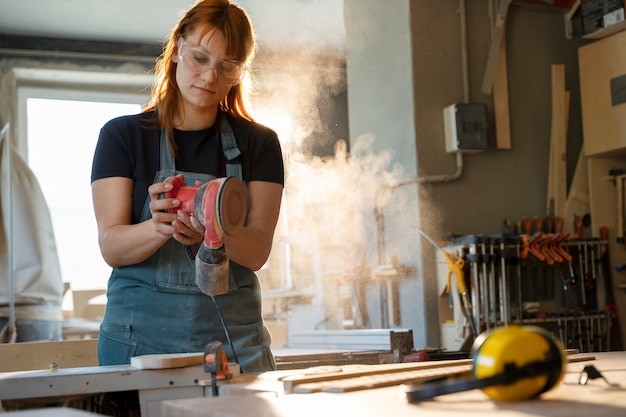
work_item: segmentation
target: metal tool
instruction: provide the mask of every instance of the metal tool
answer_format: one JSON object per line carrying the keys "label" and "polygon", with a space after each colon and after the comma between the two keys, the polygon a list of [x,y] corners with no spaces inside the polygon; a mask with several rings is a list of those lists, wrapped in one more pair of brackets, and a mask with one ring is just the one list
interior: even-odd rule
{"label": "metal tool", "polygon": [[[477,244],[470,244],[468,250],[468,259],[470,263],[470,282],[471,288],[476,289],[480,287],[480,281],[478,261]],[[472,311],[473,317],[478,321],[477,327],[481,328],[480,322],[482,314],[482,306],[480,302],[480,294],[478,294],[478,291],[472,291],[471,296]]]}
{"label": "metal tool", "polygon": [[164,198],[178,198],[181,202],[179,207],[169,211],[176,212],[181,210],[196,217],[205,228],[205,234],[204,239],[195,257],[196,265],[196,283],[204,294],[213,296],[226,293],[228,289],[229,264],[220,233],[229,236],[237,234],[244,225],[248,209],[246,193],[242,181],[235,177],[218,178],[201,185],[187,186],[182,175],[167,178],[165,182],[172,185],[172,189],[164,194]]}
{"label": "metal tool", "polygon": [[606,382],[609,386],[618,388],[621,386],[616,383],[611,383],[604,377],[600,371],[596,369],[593,365],[588,365],[583,368],[583,370],[580,375],[578,384],[585,385],[591,378],[591,380],[600,378]]}
{"label": "metal tool", "polygon": [[508,255],[507,245],[509,242],[509,236],[502,236],[500,243],[500,287],[499,285],[500,293],[500,317],[505,326],[509,324],[510,318],[510,300],[507,269]]}
{"label": "metal tool", "polygon": [[223,350],[222,343],[218,341],[214,341],[207,344],[204,350],[204,369],[205,373],[209,373],[211,377],[211,390],[213,398],[219,395],[217,384],[217,379],[225,379],[229,378],[229,368],[227,358]]}
{"label": "metal tool", "polygon": [[470,300],[470,295],[465,282],[463,269],[465,262],[461,257],[448,253],[435,242],[424,232],[420,228],[420,232],[428,242],[432,244],[437,249],[441,250],[446,260],[448,268],[448,284],[447,291],[450,291],[451,276],[454,275],[457,288],[461,302],[461,306],[462,312],[468,321],[474,338],[478,336],[478,330],[472,314],[472,308]]}
{"label": "metal tool", "polygon": [[623,244],[625,240],[624,237],[625,232],[624,229],[624,180],[626,179],[626,175],[622,174],[620,175],[616,175],[615,177],[617,196],[617,233],[616,242],[619,244]]}
{"label": "metal tool", "polygon": [[484,311],[483,321],[487,330],[491,327],[492,317],[490,283],[488,268],[488,255],[484,235],[477,239],[478,246],[480,247],[478,262],[482,265],[481,272],[481,278],[479,281],[479,291],[480,303],[483,307]]}

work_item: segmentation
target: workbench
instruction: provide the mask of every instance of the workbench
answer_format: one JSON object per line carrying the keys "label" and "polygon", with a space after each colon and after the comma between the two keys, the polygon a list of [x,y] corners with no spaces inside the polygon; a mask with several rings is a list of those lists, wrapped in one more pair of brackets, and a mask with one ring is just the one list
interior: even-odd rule
{"label": "workbench", "polygon": [[[513,403],[504,403],[493,401],[479,389],[440,396],[417,405],[408,403],[400,382],[389,385],[389,371],[399,376],[403,372],[425,372],[431,375],[435,372],[468,371],[472,366],[472,359],[462,359],[409,363],[395,363],[376,365],[323,365],[300,369],[291,369],[255,374],[234,374],[232,379],[217,381],[219,396],[212,397],[211,380],[202,365],[197,365],[197,357],[189,355],[189,366],[161,369],[141,369],[130,365],[57,369],[0,373],[0,400],[60,398],[116,391],[139,391],[142,417],[199,417],[227,415],[231,417],[270,417],[336,415],[357,415],[361,417],[378,417],[382,415],[405,416],[459,416],[491,414],[504,417],[598,415],[605,417],[623,417],[626,413],[626,352],[568,354],[568,362],[563,382],[537,399]],[[366,374],[355,391],[337,382],[332,375],[353,375],[353,377]],[[591,364],[606,378],[589,380],[584,386],[579,383],[583,368]]]}
{"label": "workbench", "polygon": [[93,394],[129,391],[138,391],[142,417],[161,417],[161,401],[165,399],[201,397],[205,395],[203,386],[197,382],[208,377],[202,365],[163,369],[141,369],[128,365],[117,365],[115,366],[94,366],[75,368],[53,368],[45,370],[8,372],[0,373],[0,400],[27,400],[86,397]]}
{"label": "workbench", "polygon": [[[162,400],[211,396],[211,386],[205,383],[211,376],[204,371],[202,352],[183,354],[146,355],[132,358],[130,365],[108,366],[96,366],[95,349],[96,340],[73,340],[56,342],[7,344],[0,344],[0,364],[0,399],[8,409],[20,409],[33,406],[51,408],[49,405],[76,401],[76,407],[88,407],[87,403],[101,394],[120,392],[137,391],[142,417],[161,417],[161,404]],[[410,331],[368,330],[349,333],[350,344],[342,338],[343,347],[353,347],[356,342],[369,346],[380,347],[383,351],[373,351],[330,349],[280,349],[275,352],[278,369],[296,369],[323,364],[368,363],[378,363],[383,360],[398,360],[397,353],[411,350],[412,336]],[[234,381],[241,381],[238,364],[228,364]],[[328,340],[337,334],[319,332]],[[252,377],[247,374],[243,379]]]}
{"label": "workbench", "polygon": [[[162,417],[206,417],[215,416],[248,417],[325,416],[350,415],[362,417],[378,417],[383,415],[420,417],[441,416],[493,415],[501,417],[542,416],[559,417],[584,416],[623,417],[626,413],[626,352],[604,352],[582,355],[579,360],[568,362],[563,381],[556,387],[544,394],[538,399],[511,403],[495,402],[479,389],[440,396],[417,405],[408,403],[401,385],[339,393],[327,392],[297,393],[285,393],[284,377],[304,374],[315,370],[274,371],[253,376],[244,376],[221,385],[218,397],[167,400],[163,402]],[[579,383],[582,370],[587,365],[592,365],[601,372],[605,379],[591,379],[584,385]]]}

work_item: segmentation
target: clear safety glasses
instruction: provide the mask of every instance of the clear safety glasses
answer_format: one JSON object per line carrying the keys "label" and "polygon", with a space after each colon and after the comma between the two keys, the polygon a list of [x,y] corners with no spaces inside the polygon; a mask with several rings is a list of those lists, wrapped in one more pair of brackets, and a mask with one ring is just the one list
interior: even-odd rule
{"label": "clear safety glasses", "polygon": [[242,80],[247,68],[242,62],[230,59],[226,59],[214,54],[199,46],[188,44],[185,39],[181,37],[179,41],[179,60],[185,63],[189,70],[197,74],[202,74],[211,69],[216,76],[224,81],[229,86],[233,86],[239,84]]}

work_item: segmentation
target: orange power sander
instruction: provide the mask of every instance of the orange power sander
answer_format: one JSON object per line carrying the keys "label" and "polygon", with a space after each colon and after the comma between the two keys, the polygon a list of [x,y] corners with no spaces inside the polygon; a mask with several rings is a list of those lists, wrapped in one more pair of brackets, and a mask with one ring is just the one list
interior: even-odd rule
{"label": "orange power sander", "polygon": [[226,293],[228,289],[229,277],[229,261],[221,237],[236,235],[243,227],[246,219],[248,208],[247,195],[242,181],[235,177],[217,178],[201,185],[189,186],[185,184],[183,174],[168,178],[165,182],[173,186],[171,190],[165,193],[165,198],[178,198],[181,202],[179,207],[169,211],[176,214],[180,210],[196,217],[205,228],[205,236],[195,257],[196,269],[196,284],[204,294],[214,296]]}

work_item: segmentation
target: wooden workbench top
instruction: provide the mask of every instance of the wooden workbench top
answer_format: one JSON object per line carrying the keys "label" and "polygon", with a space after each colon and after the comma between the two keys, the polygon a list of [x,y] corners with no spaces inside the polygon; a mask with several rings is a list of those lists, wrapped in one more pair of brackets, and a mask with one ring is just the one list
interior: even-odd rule
{"label": "wooden workbench top", "polygon": [[[495,402],[479,390],[474,390],[440,396],[416,405],[408,403],[400,386],[396,386],[343,393],[318,392],[309,394],[280,392],[279,378],[285,377],[285,372],[266,373],[236,389],[223,390],[220,397],[171,400],[163,402],[163,417],[204,417],[228,415],[233,417],[342,416],[376,417],[387,415],[398,417],[420,417],[443,416],[493,415],[500,417],[542,416],[555,417],[587,416],[622,417],[626,415],[626,352],[593,353],[588,360],[569,362],[563,382],[539,399],[512,403]],[[578,383],[584,366],[593,364],[606,379],[589,380],[585,386]],[[246,384],[250,390],[246,392]]]}

